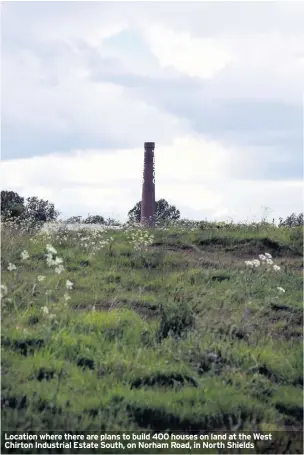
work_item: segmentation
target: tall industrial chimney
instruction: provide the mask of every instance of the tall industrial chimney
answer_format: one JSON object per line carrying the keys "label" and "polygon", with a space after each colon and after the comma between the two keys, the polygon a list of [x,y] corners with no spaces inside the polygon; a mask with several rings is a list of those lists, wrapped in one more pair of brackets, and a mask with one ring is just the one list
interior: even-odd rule
{"label": "tall industrial chimney", "polygon": [[141,224],[147,226],[153,226],[155,223],[155,208],[156,210],[155,201],[155,161],[154,154],[155,142],[145,142],[144,145],[145,150],[144,157],[144,162],[143,181],[142,192],[141,215]]}

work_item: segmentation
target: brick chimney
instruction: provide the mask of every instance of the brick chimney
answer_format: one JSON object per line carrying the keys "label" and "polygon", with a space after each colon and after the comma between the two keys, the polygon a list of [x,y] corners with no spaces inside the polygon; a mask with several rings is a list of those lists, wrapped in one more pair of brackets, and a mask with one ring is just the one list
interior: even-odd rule
{"label": "brick chimney", "polygon": [[143,182],[142,191],[141,214],[141,224],[148,227],[154,226],[155,222],[155,212],[156,208],[155,201],[155,160],[154,156],[155,142],[145,142],[144,145],[145,150],[144,155],[144,161]]}

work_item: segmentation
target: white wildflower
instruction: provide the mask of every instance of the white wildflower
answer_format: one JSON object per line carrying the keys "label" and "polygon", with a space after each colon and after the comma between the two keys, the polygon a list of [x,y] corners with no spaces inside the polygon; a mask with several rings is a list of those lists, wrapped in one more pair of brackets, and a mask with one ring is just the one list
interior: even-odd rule
{"label": "white wildflower", "polygon": [[267,264],[272,265],[273,264],[273,260],[268,258],[267,257],[266,262]]}
{"label": "white wildflower", "polygon": [[247,266],[254,267],[252,266],[257,267],[260,265],[260,261],[256,259],[255,259],[251,261],[247,260],[249,261],[245,261],[245,263]]}
{"label": "white wildflower", "polygon": [[277,291],[278,289],[279,293],[283,293],[281,294],[285,293],[285,289],[281,287],[277,287]]}
{"label": "white wildflower", "polygon": [[245,263],[247,266],[252,266],[252,264],[253,266],[252,261],[246,260]]}
{"label": "white wildflower", "polygon": [[55,272],[58,274],[60,274],[65,270],[63,266],[60,264],[59,266],[55,268]]}
{"label": "white wildflower", "polygon": [[260,261],[258,259],[254,259],[252,262],[255,267],[261,266],[260,265]]}
{"label": "white wildflower", "polygon": [[68,290],[72,290],[73,286],[73,282],[72,282],[69,280],[67,280],[66,283],[66,287]]}
{"label": "white wildflower", "polygon": [[265,260],[267,259],[265,255],[261,254],[259,256],[260,260],[264,261]]}
{"label": "white wildflower", "polygon": [[45,306],[43,307],[42,308],[42,312],[46,314],[49,314],[49,309]]}
{"label": "white wildflower", "polygon": [[53,260],[53,265],[59,265],[63,263],[63,259],[58,257],[55,257],[57,258]]}
{"label": "white wildflower", "polygon": [[282,268],[281,267],[277,265],[273,265],[273,269],[276,271],[278,271]]}
{"label": "white wildflower", "polygon": [[265,253],[266,258],[271,259],[272,259],[272,255],[268,253]]}
{"label": "white wildflower", "polygon": [[71,296],[67,293],[65,293],[64,296],[65,301],[67,301],[71,299]]}
{"label": "white wildflower", "polygon": [[7,268],[9,271],[12,271],[17,269],[16,265],[15,265],[11,263],[10,262]]}
{"label": "white wildflower", "polygon": [[46,251],[47,249],[48,253],[54,254],[58,254],[57,253],[56,249],[51,245],[49,244],[46,245]]}
{"label": "white wildflower", "polygon": [[25,260],[29,258],[29,253],[25,250],[21,252],[21,259],[24,260]]}
{"label": "white wildflower", "polygon": [[54,262],[52,253],[48,253],[44,256],[46,256],[46,261],[48,266],[50,267],[55,264],[54,263]]}
{"label": "white wildflower", "polygon": [[38,281],[41,282],[45,279],[45,276],[41,275],[38,275],[37,278]]}

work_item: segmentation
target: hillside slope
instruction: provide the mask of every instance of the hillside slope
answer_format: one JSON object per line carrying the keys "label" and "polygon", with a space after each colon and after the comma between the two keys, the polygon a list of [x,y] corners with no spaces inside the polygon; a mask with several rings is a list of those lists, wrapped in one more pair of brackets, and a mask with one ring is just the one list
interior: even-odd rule
{"label": "hillside slope", "polygon": [[[235,228],[175,228],[144,231],[140,229],[81,231],[70,232],[64,229],[48,235],[32,235],[4,227],[2,237],[2,430],[84,430],[88,431],[133,430],[175,431],[222,430],[302,430],[303,355],[303,266],[301,236],[286,228],[254,228],[249,225]],[[295,444],[288,453],[299,453]],[[261,264],[246,262],[258,259]]]}

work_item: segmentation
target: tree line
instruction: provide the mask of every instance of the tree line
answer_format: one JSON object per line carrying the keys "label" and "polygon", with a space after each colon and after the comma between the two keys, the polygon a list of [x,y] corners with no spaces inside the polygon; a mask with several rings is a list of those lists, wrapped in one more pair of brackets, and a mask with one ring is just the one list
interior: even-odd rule
{"label": "tree line", "polygon": [[[4,191],[1,191],[1,217],[4,221],[8,219],[23,220],[30,220],[34,223],[40,223],[56,221],[61,213],[55,209],[55,205],[47,200],[40,199],[37,197],[28,197],[26,200],[17,193],[12,191]],[[156,217],[159,222],[175,221],[180,219],[180,211],[174,205],[170,205],[165,199],[161,199],[156,202]],[[102,215],[90,215],[86,218],[79,216],[73,216],[66,220],[67,223],[101,224],[111,226],[120,225],[120,221],[110,218],[105,219]],[[279,218],[279,227],[294,227],[303,226],[303,213],[297,214],[293,213],[285,219]],[[135,204],[135,205],[128,213],[129,222],[139,223],[141,214],[141,200]]]}
{"label": "tree line", "polygon": [[[1,216],[3,220],[13,219],[18,220],[30,220],[37,223],[51,222],[57,220],[60,214],[55,208],[54,204],[46,200],[40,199],[36,197],[28,197],[26,200],[17,193],[12,191],[1,191]],[[165,199],[161,199],[156,202],[156,217],[158,221],[171,221],[180,219],[180,211],[174,205],[170,205]],[[117,220],[110,218],[105,219],[102,215],[90,215],[86,218],[75,216],[71,217],[66,220],[67,223],[102,224],[115,226],[121,224]],[[141,200],[128,212],[128,217],[129,221],[139,223],[141,214]]]}

